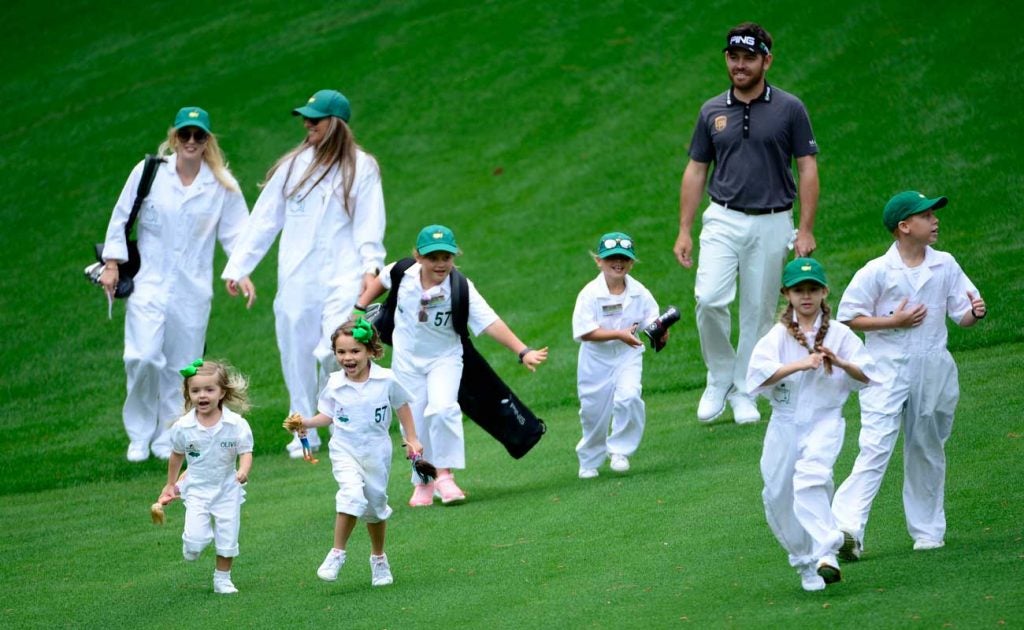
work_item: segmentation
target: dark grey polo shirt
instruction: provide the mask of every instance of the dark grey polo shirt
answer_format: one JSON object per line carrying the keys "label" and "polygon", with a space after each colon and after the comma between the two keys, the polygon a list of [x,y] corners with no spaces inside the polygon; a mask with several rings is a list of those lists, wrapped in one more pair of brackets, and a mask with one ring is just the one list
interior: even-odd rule
{"label": "dark grey polo shirt", "polygon": [[818,153],[807,111],[799,98],[767,84],[760,98],[746,104],[734,98],[732,89],[707,101],[702,107],[689,149],[690,158],[699,162],[715,164],[708,186],[708,194],[712,199],[742,208],[777,208],[792,204],[796,196],[796,187],[791,167],[792,159]]}

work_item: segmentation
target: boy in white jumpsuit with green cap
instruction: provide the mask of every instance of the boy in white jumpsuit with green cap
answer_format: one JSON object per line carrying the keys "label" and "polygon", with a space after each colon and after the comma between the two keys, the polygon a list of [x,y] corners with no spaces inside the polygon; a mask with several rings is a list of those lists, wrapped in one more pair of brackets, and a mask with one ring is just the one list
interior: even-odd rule
{"label": "boy in white jumpsuit with green cap", "polygon": [[[367,279],[376,276],[384,262],[385,211],[379,168],[375,159],[357,145],[346,123],[352,114],[347,98],[333,90],[321,90],[292,114],[303,117],[308,133],[306,140],[277,163],[253,209],[248,226],[222,274],[232,292],[234,283],[248,277],[270,248],[279,232],[278,291],[274,303],[276,333],[284,378],[289,394],[291,410],[309,418],[315,414],[320,384],[336,366],[328,337],[346,320]],[[301,444],[296,437],[288,447],[291,457],[302,457]],[[315,450],[321,442],[315,428],[309,432],[309,442]],[[330,153],[337,146],[339,155]]]}
{"label": "boy in white jumpsuit with green cap", "polygon": [[857,272],[842,297],[837,316],[855,330],[864,331],[868,350],[882,366],[896,374],[879,386],[866,389],[860,396],[861,414],[860,451],[849,477],[842,483],[833,500],[833,512],[846,537],[839,556],[848,560],[859,559],[871,504],[878,491],[902,424],[904,431],[904,477],[903,500],[908,529],[917,551],[943,547],[946,524],[944,509],[945,443],[950,435],[959,393],[957,368],[947,348],[946,315],[962,327],[970,327],[986,316],[986,306],[978,291],[951,255],[930,247],[937,239],[939,222],[934,212],[948,203],[946,197],[929,198],[915,191],[906,191],[893,197],[884,208],[883,223],[896,239],[884,256],[874,259]]}

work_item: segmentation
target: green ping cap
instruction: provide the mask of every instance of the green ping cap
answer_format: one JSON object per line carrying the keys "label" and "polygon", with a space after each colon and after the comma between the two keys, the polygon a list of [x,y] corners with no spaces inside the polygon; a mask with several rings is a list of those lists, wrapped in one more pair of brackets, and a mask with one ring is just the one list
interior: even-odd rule
{"label": "green ping cap", "polygon": [[790,288],[804,281],[811,281],[826,287],[828,286],[824,270],[821,264],[813,258],[798,258],[789,262],[784,269],[782,281],[784,288]]}
{"label": "green ping cap", "polygon": [[633,260],[637,259],[636,258],[633,241],[629,235],[621,232],[610,232],[601,236],[598,243],[598,257],[603,259],[615,255],[621,255]]}
{"label": "green ping cap", "polygon": [[425,255],[437,251],[445,251],[454,254],[458,254],[458,249],[453,232],[448,228],[442,225],[430,225],[423,228],[418,235],[416,243],[416,249],[420,255]]}
{"label": "green ping cap", "polygon": [[307,118],[321,118],[332,116],[340,118],[347,123],[351,116],[351,107],[347,98],[338,91],[326,89],[317,92],[309,99],[305,105],[293,110],[292,114],[296,116],[303,116]]}
{"label": "green ping cap", "polygon": [[189,126],[193,126],[199,128],[208,133],[212,133],[210,125],[210,121],[209,114],[201,108],[197,107],[183,107],[178,112],[174,121],[174,128],[178,129]]}
{"label": "green ping cap", "polygon": [[938,209],[947,205],[948,201],[947,197],[928,198],[922,193],[915,191],[904,191],[892,197],[886,205],[883,212],[883,223],[890,232],[896,229],[899,223],[910,216],[932,209]]}

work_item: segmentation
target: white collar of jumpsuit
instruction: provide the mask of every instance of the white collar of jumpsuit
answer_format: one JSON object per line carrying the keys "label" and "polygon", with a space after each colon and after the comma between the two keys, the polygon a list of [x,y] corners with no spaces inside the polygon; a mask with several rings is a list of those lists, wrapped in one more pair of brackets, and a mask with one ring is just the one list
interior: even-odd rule
{"label": "white collar of jumpsuit", "polygon": [[622,294],[611,294],[603,275],[603,273],[598,273],[598,281],[599,297],[617,298],[624,296],[636,297],[640,292],[635,281],[627,274],[624,279],[626,285],[625,290]]}
{"label": "white collar of jumpsuit", "polygon": [[194,190],[198,191],[202,190],[203,186],[216,180],[212,171],[204,160],[200,164],[200,169],[191,185],[185,187],[177,176],[176,167],[176,154],[170,154],[160,168],[167,169],[167,173],[172,179],[175,185],[187,190]]}
{"label": "white collar of jumpsuit", "polygon": [[[222,414],[220,422],[233,425],[238,423],[240,416],[228,408],[226,407],[222,407]],[[198,426],[198,422],[196,408],[192,408],[182,421],[182,427],[193,427]]]}

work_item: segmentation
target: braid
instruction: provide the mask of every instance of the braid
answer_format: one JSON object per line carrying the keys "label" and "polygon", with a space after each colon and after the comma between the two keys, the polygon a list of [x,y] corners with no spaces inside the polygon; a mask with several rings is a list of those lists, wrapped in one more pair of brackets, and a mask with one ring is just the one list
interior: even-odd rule
{"label": "braid", "polygon": [[780,318],[780,322],[786,327],[789,333],[799,344],[807,349],[809,353],[815,352],[808,344],[805,336],[799,328],[799,324],[793,316],[793,308],[792,304],[788,304],[786,308],[783,312]]}
{"label": "braid", "polygon": [[[821,325],[817,333],[814,343],[815,350],[820,349],[824,339],[829,329],[830,315],[830,308],[826,301],[823,299],[820,306],[821,310]],[[832,362],[825,356],[823,363],[826,374],[832,375]]]}

